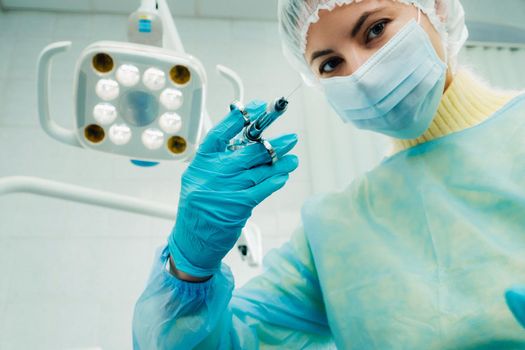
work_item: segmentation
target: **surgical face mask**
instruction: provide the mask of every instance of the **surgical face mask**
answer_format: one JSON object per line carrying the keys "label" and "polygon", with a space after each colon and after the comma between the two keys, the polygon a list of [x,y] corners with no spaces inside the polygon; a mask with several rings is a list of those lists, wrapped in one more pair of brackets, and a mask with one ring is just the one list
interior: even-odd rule
{"label": "surgical face mask", "polygon": [[351,76],[329,78],[321,80],[328,101],[344,121],[353,123],[356,127],[382,133],[396,138],[407,139],[417,138],[428,129],[436,112],[444,90],[447,66],[438,56],[426,32],[415,20],[410,20],[396,35]]}

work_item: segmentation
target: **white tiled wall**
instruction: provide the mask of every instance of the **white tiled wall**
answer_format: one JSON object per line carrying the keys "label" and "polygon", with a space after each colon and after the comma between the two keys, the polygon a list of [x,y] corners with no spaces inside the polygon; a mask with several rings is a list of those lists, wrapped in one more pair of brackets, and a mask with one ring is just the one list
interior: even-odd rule
{"label": "white tiled wall", "polygon": [[[104,349],[127,349],[131,347],[130,326],[134,303],[143,288],[155,249],[164,242],[174,222],[133,215],[24,194],[13,194],[0,198],[0,349],[63,349],[100,346]],[[67,127],[73,126],[72,80],[75,60],[81,49],[91,42],[100,39],[125,40],[126,17],[109,15],[78,15],[32,12],[9,12],[0,15],[0,177],[19,175],[34,176],[138,197],[176,206],[180,175],[184,167],[179,164],[163,164],[150,170],[132,166],[128,160],[65,146],[49,138],[39,127],[36,106],[36,65],[38,54],[46,44],[59,40],[74,40],[71,51],[58,57],[53,68],[51,110],[58,122]],[[299,81],[280,54],[275,23],[216,20],[196,20],[184,19],[177,22],[187,50],[202,60],[209,74],[209,110],[215,123],[225,114],[233,92],[230,85],[215,74],[214,64],[221,63],[234,67],[245,80],[247,97],[269,100],[289,92]],[[304,135],[302,96],[298,92],[285,118],[274,126],[270,133],[276,135],[288,132],[298,132],[301,138],[297,151],[301,159],[301,167],[292,177],[287,187],[256,209],[253,219],[263,230],[265,251],[284,242],[300,223],[299,210],[302,202],[311,193],[310,162],[307,156],[307,141]],[[235,253],[226,258],[234,270],[237,282],[241,284],[257,272],[242,264]]]}

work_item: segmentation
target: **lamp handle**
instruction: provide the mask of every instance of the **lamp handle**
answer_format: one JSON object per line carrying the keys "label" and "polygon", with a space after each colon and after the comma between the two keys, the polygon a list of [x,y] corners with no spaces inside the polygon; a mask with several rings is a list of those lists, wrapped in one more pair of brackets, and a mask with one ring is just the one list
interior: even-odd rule
{"label": "lamp handle", "polygon": [[223,65],[217,65],[216,67],[217,71],[220,75],[231,83],[234,89],[234,100],[241,102],[243,102],[244,98],[244,87],[243,82],[240,76],[233,70]]}
{"label": "lamp handle", "polygon": [[78,147],[83,147],[77,137],[75,130],[66,129],[58,124],[50,117],[49,108],[49,96],[50,78],[49,73],[51,64],[51,60],[53,56],[61,52],[67,51],[71,45],[71,41],[63,41],[50,44],[44,48],[39,57],[38,62],[37,96],[38,102],[38,109],[40,124],[44,131],[52,138],[66,144]]}

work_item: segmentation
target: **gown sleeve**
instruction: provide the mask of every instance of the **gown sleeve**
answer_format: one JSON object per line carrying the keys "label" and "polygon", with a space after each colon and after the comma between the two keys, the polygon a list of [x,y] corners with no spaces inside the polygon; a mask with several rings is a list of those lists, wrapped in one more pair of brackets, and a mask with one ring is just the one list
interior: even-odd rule
{"label": "gown sleeve", "polygon": [[234,281],[230,270],[224,263],[219,272],[206,282],[192,283],[180,280],[170,274],[165,267],[169,254],[167,247],[158,251],[146,289],[136,303],[133,322],[133,342],[135,350],[144,349],[275,349],[289,348],[302,349],[308,348],[323,349],[334,349],[317,275],[309,247],[302,229],[294,233],[291,240],[278,249],[270,251],[264,259],[264,272],[251,280],[242,288],[234,291]]}

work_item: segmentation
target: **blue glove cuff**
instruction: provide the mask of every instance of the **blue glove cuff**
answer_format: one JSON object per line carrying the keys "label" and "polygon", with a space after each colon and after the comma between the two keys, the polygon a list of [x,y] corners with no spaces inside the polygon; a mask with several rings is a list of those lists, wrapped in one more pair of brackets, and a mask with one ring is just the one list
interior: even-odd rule
{"label": "blue glove cuff", "polygon": [[175,264],[176,269],[188,274],[194,277],[202,278],[212,276],[220,270],[221,261],[218,262],[215,267],[211,268],[201,268],[192,264],[184,255],[177,245],[174,239],[173,233],[168,240],[168,246],[170,254]]}
{"label": "blue glove cuff", "polygon": [[510,310],[511,310],[518,322],[525,328],[525,287],[516,287],[507,291],[505,295],[506,301]]}

